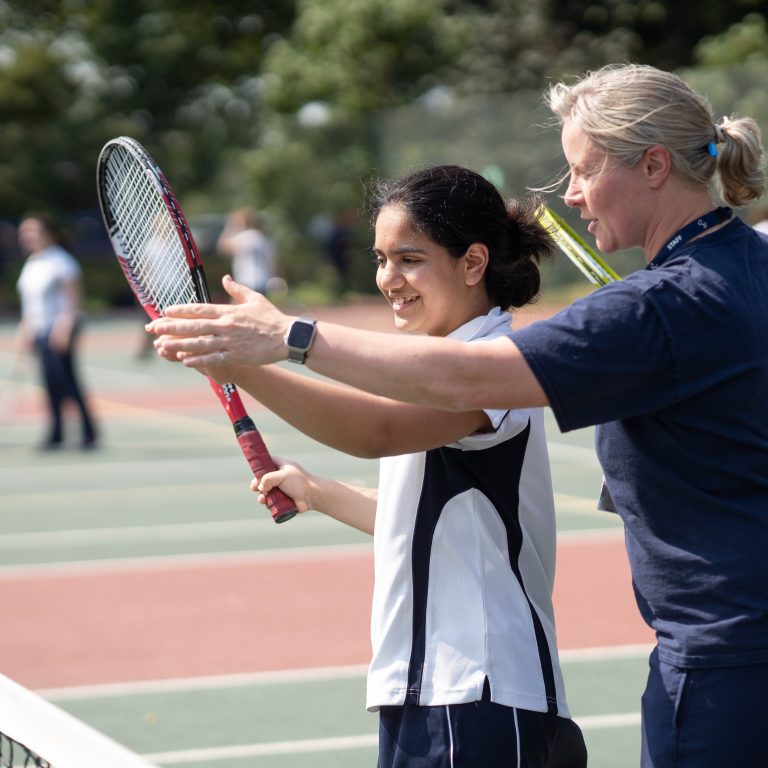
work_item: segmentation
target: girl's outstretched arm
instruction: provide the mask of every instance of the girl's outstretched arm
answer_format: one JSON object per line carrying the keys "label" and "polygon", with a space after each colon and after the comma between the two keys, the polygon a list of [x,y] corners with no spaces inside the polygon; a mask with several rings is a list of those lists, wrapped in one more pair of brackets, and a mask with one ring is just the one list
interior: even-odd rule
{"label": "girl's outstretched arm", "polygon": [[[308,367],[324,375],[362,390],[397,400],[452,411],[471,411],[483,408],[522,408],[548,405],[547,397],[523,356],[510,338],[504,338],[473,344],[443,338],[404,336],[366,331],[320,322],[315,341],[307,360]],[[224,285],[237,304],[228,305],[196,304],[166,309],[166,316],[148,324],[148,330],[163,337],[155,342],[161,354],[171,359],[181,359],[189,367],[204,369],[223,364],[258,365],[285,360],[287,356],[284,338],[293,318],[282,313],[264,297],[225,278]]]}

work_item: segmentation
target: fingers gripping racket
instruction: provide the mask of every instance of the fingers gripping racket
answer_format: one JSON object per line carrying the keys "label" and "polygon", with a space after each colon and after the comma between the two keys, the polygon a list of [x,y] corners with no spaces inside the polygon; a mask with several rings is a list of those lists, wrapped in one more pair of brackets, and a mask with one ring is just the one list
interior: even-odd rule
{"label": "fingers gripping racket", "polygon": [[[106,143],[99,156],[97,166],[97,185],[101,211],[119,263],[133,291],[150,318],[154,319],[162,315],[166,307],[175,304],[211,302],[209,293],[196,245],[186,220],[162,171],[139,143],[127,137],[118,137]],[[220,385],[209,378],[210,384],[232,422],[238,441],[256,478],[276,468],[259,432],[245,409],[235,385],[230,383]],[[294,502],[278,488],[267,493],[267,504],[274,520],[279,523],[291,519],[297,512]]]}

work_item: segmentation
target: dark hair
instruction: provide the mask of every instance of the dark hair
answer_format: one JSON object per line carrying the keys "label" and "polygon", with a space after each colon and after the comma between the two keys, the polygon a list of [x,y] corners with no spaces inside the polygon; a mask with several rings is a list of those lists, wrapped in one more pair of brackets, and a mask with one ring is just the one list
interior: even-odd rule
{"label": "dark hair", "polygon": [[485,288],[492,303],[503,308],[523,306],[537,297],[540,287],[539,261],[552,253],[553,244],[547,231],[535,217],[542,200],[532,196],[507,203],[494,185],[478,173],[460,166],[444,165],[425,168],[395,182],[375,181],[368,199],[372,225],[383,208],[393,206],[403,208],[413,227],[444,248],[455,258],[463,257],[471,243],[483,243],[489,249],[489,262],[485,275]]}
{"label": "dark hair", "polygon": [[68,234],[64,229],[56,217],[46,212],[31,211],[24,214],[21,218],[20,222],[27,220],[33,220],[38,222],[54,243],[66,248],[70,245],[70,239]]}

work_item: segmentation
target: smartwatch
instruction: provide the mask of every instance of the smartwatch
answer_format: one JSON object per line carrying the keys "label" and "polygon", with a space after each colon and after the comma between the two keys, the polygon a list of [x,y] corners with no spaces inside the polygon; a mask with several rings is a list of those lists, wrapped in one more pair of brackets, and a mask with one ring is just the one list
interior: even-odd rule
{"label": "smartwatch", "polygon": [[292,323],[287,333],[284,338],[288,351],[288,360],[298,364],[305,364],[306,358],[314,340],[316,333],[316,320],[306,315],[302,315]]}

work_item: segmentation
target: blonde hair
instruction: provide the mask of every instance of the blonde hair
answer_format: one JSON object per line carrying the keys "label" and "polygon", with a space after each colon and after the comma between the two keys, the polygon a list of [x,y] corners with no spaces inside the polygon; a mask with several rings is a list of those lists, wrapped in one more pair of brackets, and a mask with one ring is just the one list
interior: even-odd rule
{"label": "blonde hair", "polygon": [[[765,161],[760,129],[752,118],[723,117],[716,125],[708,100],[696,93],[676,75],[645,65],[609,65],[586,75],[573,85],[559,83],[551,86],[546,95],[547,104],[562,124],[566,119],[575,121],[597,148],[623,165],[630,166],[638,163],[648,146],[661,145],[669,150],[674,167],[683,179],[693,186],[702,185],[709,186],[717,171],[723,200],[739,207],[761,197],[766,188]],[[717,147],[717,157],[713,156],[711,147]]]}

